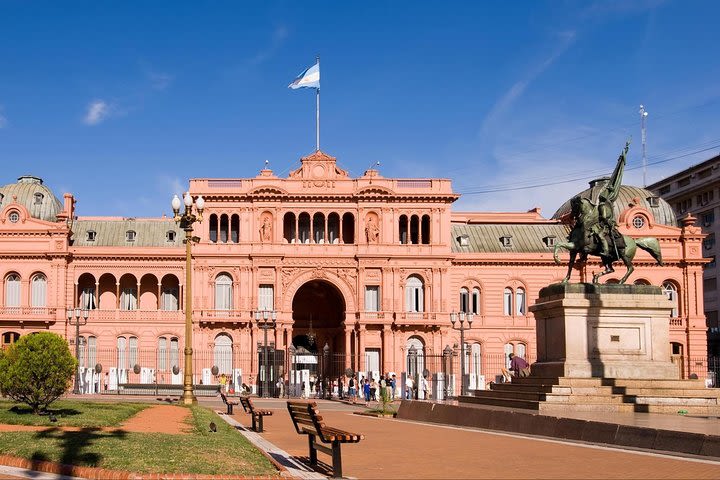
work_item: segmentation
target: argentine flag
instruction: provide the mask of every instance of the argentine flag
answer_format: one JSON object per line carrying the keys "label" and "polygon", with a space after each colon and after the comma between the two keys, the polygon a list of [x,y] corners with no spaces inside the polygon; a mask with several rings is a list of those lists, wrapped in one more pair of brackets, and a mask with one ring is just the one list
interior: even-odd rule
{"label": "argentine flag", "polygon": [[308,68],[301,73],[288,87],[292,89],[307,88],[313,88],[320,89],[320,67],[318,62],[316,64]]}

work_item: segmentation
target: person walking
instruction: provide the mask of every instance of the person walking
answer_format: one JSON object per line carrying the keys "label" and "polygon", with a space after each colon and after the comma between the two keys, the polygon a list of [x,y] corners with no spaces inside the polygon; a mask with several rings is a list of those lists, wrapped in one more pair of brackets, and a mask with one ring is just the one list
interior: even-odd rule
{"label": "person walking", "polygon": [[371,390],[370,383],[368,379],[365,379],[364,382],[363,389],[364,397],[366,404],[369,403]]}

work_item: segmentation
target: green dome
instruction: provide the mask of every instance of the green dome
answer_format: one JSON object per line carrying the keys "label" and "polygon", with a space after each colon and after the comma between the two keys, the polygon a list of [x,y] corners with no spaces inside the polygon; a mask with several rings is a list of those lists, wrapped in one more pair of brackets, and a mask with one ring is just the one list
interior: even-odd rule
{"label": "green dome", "polygon": [[18,203],[26,207],[31,216],[38,219],[51,222],[57,222],[57,214],[62,211],[62,204],[49,188],[43,184],[43,180],[41,178],[29,175],[25,175],[18,178],[17,182],[0,187],[0,210],[12,203]]}
{"label": "green dome", "polygon": [[[625,185],[622,185],[617,199],[614,204],[614,213],[616,219],[625,210],[638,199],[639,201],[638,205],[652,213],[655,223],[670,226],[677,226],[677,218],[671,206],[663,199],[656,194],[643,188]],[[588,199],[596,203],[600,192],[609,179],[607,177],[590,181],[590,187],[577,195]],[[555,219],[560,219],[571,212],[570,198],[556,211],[552,218]]]}

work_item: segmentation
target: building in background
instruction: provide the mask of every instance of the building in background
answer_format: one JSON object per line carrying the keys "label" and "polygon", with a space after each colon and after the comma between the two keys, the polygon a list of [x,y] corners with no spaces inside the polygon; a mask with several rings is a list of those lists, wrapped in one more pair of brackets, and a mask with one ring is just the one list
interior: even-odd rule
{"label": "building in background", "polygon": [[[328,155],[319,151],[301,159],[301,167],[280,179],[268,168],[252,179],[190,179],[189,194],[205,198],[204,220],[194,230],[201,241],[193,247],[192,279],[195,383],[214,384],[223,373],[237,385],[243,382],[254,388],[281,375],[292,383],[308,373],[336,378],[349,369],[364,375],[429,373],[435,382],[451,362],[456,373],[461,350],[459,332],[451,328],[451,313],[473,314],[472,329],[465,331],[465,365],[471,389],[496,378],[511,352],[535,360],[535,322],[528,308],[544,286],[563,279],[567,265],[554,265],[552,254],[555,243],[565,239],[569,228],[561,222],[570,207],[566,202],[550,220],[542,217],[538,208],[524,213],[453,212],[452,205],[458,198],[447,179],[390,179],[373,169],[354,179]],[[81,364],[103,391],[130,383],[182,383],[184,327],[185,259],[184,234],[170,217],[151,219],[77,216],[74,197],[67,192],[60,202],[38,177],[26,176],[0,189],[0,330],[3,346],[39,329],[57,332],[75,344],[75,330],[67,324],[66,308],[89,309],[88,323],[80,328]],[[669,204],[647,190],[624,186],[614,208],[623,234],[659,237],[665,264],[659,267],[646,252],[638,252],[631,281],[661,286],[675,306],[668,320],[679,377],[706,373],[706,331],[702,303],[703,236],[688,218],[679,225]],[[276,322],[267,344],[256,317],[275,312]],[[602,266],[591,262],[572,279],[588,278]],[[591,197],[605,180],[599,180],[581,194]],[[607,281],[616,281],[625,271],[620,267]],[[100,377],[91,376],[94,365],[99,365]]]}
{"label": "building in background", "polygon": [[679,218],[690,215],[696,218],[698,224],[706,235],[702,244],[702,253],[709,261],[705,266],[703,274],[704,308],[708,330],[708,351],[715,356],[720,355],[720,326],[718,318],[719,303],[718,292],[718,269],[716,265],[717,246],[715,241],[720,235],[720,222],[716,221],[716,216],[720,215],[718,208],[720,204],[720,155],[719,155],[652,184],[648,188],[667,201],[672,207]]}

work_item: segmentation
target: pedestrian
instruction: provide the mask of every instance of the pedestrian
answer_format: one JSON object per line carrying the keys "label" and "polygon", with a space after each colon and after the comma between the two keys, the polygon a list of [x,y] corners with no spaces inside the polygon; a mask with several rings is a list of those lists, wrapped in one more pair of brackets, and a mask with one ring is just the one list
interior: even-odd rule
{"label": "pedestrian", "polygon": [[406,399],[410,400],[413,399],[414,384],[413,380],[411,376],[406,377],[406,382],[405,391]]}
{"label": "pedestrian", "polygon": [[279,377],[276,385],[278,393],[278,397],[281,398],[284,396],[284,381],[282,376],[280,377]]}
{"label": "pedestrian", "polygon": [[366,404],[370,401],[370,396],[371,390],[370,383],[368,379],[364,379],[363,389],[364,397]]}
{"label": "pedestrian", "polygon": [[370,383],[370,399],[374,401],[377,401],[377,383],[373,377]]}
{"label": "pedestrian", "polygon": [[396,376],[397,375],[393,374],[390,381],[390,395],[391,401],[394,401],[395,397],[396,381]]}
{"label": "pedestrian", "polygon": [[429,383],[426,377],[422,377],[421,382],[421,389],[423,393],[423,399],[427,400],[430,399],[431,394],[430,396]]}
{"label": "pedestrian", "polygon": [[224,373],[220,375],[219,381],[220,389],[223,393],[227,393],[227,378],[225,374]]}
{"label": "pedestrian", "polygon": [[350,377],[348,383],[348,392],[350,399],[354,405],[356,400],[356,396],[355,385],[354,377]]}
{"label": "pedestrian", "polygon": [[524,358],[517,356],[513,353],[509,353],[509,358],[510,362],[509,369],[502,368],[501,371],[503,375],[506,382],[511,381],[511,374],[515,377],[528,377],[531,372],[530,366]]}

